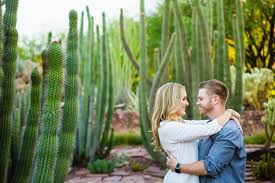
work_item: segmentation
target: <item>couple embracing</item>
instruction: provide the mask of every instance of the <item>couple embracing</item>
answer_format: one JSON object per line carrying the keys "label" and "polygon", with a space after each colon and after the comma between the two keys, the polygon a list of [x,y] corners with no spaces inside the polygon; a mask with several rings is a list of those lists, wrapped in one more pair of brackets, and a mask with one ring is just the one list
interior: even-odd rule
{"label": "couple embracing", "polygon": [[210,120],[183,120],[182,118],[185,114],[185,110],[188,105],[187,97],[185,87],[176,83],[167,83],[159,88],[156,94],[154,109],[152,117],[152,129],[154,140],[155,150],[164,151],[167,155],[167,165],[170,169],[164,177],[164,183],[240,183],[244,182],[246,155],[243,139],[242,130],[239,122],[240,116],[237,112],[231,109],[226,109],[225,105],[228,98],[229,92],[226,86],[221,82],[217,80],[209,80],[200,83],[199,88],[197,104],[201,115],[205,116]]}

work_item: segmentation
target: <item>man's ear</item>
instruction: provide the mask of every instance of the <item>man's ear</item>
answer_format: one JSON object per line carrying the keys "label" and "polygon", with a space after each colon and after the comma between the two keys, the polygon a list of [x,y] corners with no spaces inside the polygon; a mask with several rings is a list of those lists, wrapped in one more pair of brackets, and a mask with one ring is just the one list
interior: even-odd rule
{"label": "man's ear", "polygon": [[217,104],[221,102],[220,99],[221,98],[217,95],[213,95],[211,99],[212,100],[212,104],[216,105]]}

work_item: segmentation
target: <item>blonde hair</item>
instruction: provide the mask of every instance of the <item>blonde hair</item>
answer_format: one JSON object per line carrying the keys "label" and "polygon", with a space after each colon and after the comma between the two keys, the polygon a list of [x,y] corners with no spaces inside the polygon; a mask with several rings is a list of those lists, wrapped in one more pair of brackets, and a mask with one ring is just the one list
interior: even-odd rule
{"label": "blonde hair", "polygon": [[153,140],[153,144],[155,147],[154,151],[163,151],[163,149],[161,145],[158,133],[158,129],[160,125],[160,122],[164,120],[170,120],[173,114],[174,115],[178,110],[178,105],[179,107],[181,96],[182,98],[185,93],[185,87],[177,83],[170,82],[165,84],[158,89],[156,93],[155,100],[152,117],[152,124]]}

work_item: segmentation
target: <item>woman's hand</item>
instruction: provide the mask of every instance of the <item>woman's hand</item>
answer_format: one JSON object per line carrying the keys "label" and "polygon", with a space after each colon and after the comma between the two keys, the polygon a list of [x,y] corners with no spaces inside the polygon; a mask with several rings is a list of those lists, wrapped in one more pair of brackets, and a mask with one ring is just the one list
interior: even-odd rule
{"label": "woman's hand", "polygon": [[232,109],[227,109],[225,113],[230,119],[234,120],[234,121],[238,127],[241,131],[243,133],[242,127],[240,121],[240,114],[234,110]]}

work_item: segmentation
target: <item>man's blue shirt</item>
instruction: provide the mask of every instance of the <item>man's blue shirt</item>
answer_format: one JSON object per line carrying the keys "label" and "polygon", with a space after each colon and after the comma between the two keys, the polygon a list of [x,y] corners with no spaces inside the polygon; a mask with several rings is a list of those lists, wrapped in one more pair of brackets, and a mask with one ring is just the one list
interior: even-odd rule
{"label": "man's blue shirt", "polygon": [[244,145],[243,136],[240,130],[234,121],[230,120],[224,127],[221,131],[214,135],[204,138],[199,141],[199,160],[203,161],[205,169],[207,170],[208,174],[207,176],[200,176],[200,183],[240,183],[244,182],[244,178],[246,158],[245,146]]}

